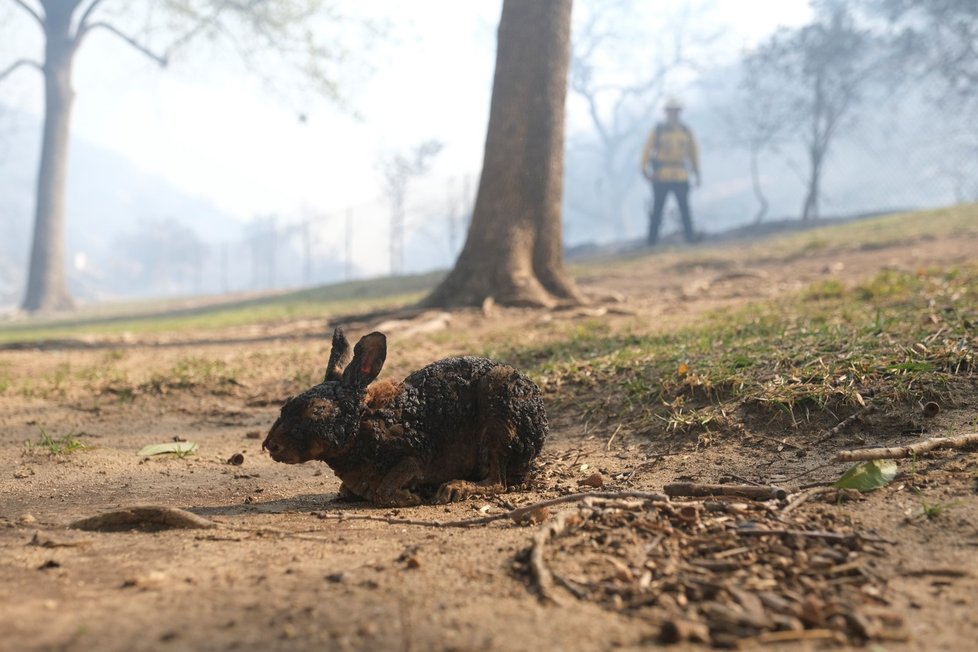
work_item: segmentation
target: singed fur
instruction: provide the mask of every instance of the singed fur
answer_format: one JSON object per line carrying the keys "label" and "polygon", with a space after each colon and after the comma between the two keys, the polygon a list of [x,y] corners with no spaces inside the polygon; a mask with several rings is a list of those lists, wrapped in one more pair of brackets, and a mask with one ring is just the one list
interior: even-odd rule
{"label": "singed fur", "polygon": [[538,387],[517,369],[484,358],[458,357],[441,360],[412,373],[402,381],[374,381],[386,357],[386,337],[376,332],[362,338],[344,371],[336,361],[346,361],[349,346],[340,330],[334,335],[329,367],[324,382],[287,402],[263,445],[276,460],[295,463],[317,458],[329,464],[343,481],[342,493],[389,505],[414,505],[432,492],[439,502],[455,501],[473,493],[499,492],[524,480],[547,435],[547,421]]}

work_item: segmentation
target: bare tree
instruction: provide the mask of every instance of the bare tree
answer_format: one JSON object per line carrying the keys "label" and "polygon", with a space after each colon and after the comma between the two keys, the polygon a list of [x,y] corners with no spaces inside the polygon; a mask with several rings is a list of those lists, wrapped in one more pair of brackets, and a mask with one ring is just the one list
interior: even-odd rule
{"label": "bare tree", "polygon": [[477,306],[490,296],[503,305],[553,306],[559,301],[582,302],[583,298],[564,269],[561,230],[561,201],[563,177],[564,119],[570,44],[571,0],[504,0],[498,32],[497,55],[483,167],[472,220],[463,249],[452,271],[423,303],[430,306]]}
{"label": "bare tree", "polygon": [[106,0],[6,0],[24,12],[41,30],[44,40],[44,57],[40,60],[28,57],[18,58],[0,70],[0,81],[22,68],[34,68],[44,76],[45,109],[41,155],[37,181],[33,241],[23,308],[29,311],[67,309],[74,305],[66,284],[64,256],[65,189],[71,116],[75,95],[71,80],[75,56],[91,34],[103,33],[119,39],[162,66],[166,66],[174,53],[200,38],[229,39],[242,54],[273,50],[302,59],[301,66],[317,84],[317,88],[335,97],[335,85],[324,67],[331,53],[312,36],[308,21],[321,14],[326,5],[319,0],[280,0],[276,2],[209,0],[162,0],[152,6],[159,21],[170,35],[167,47],[157,50],[126,29],[117,19],[131,6],[117,3],[113,14],[107,8],[114,3]]}
{"label": "bare tree", "polygon": [[435,140],[429,140],[413,148],[409,154],[395,154],[383,161],[381,166],[384,179],[384,193],[390,204],[391,215],[390,228],[390,274],[395,275],[402,273],[403,269],[405,218],[405,206],[408,184],[413,178],[425,174],[430,168],[432,159],[442,150],[443,144]]}
{"label": "bare tree", "polygon": [[978,4],[973,0],[863,0],[859,4],[873,14],[886,17],[893,29],[894,43],[901,55],[900,64],[903,69],[915,70],[920,74],[929,76],[935,71],[939,72],[947,82],[949,91],[960,99],[971,101],[978,99]]}
{"label": "bare tree", "polygon": [[802,220],[818,218],[825,167],[832,144],[848,121],[853,119],[858,104],[862,100],[877,65],[871,34],[855,26],[844,5],[834,2],[812,24],[793,30],[782,29],[745,58],[745,85],[751,96],[751,106],[748,110],[757,112],[752,121],[752,138],[756,155],[761,148],[794,137],[803,144],[807,163],[806,191],[801,213]]}

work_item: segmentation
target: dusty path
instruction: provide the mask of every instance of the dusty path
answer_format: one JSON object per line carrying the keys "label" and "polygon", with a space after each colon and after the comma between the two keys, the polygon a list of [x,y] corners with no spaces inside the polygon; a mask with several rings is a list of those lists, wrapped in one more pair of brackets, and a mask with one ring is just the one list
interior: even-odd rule
{"label": "dusty path", "polygon": [[[325,361],[326,342],[307,337],[322,330],[322,324],[305,323],[267,333],[241,329],[208,341],[103,341],[80,349],[2,351],[0,361],[8,378],[30,373],[39,380],[32,390],[0,393],[0,648],[14,650],[547,650],[633,649],[656,641],[659,627],[646,619],[564,593],[559,605],[540,603],[517,560],[536,528],[503,521],[467,530],[330,518],[341,513],[437,520],[465,519],[581,489],[579,481],[600,472],[607,489],[654,491],[679,478],[707,482],[733,477],[762,481],[818,466],[820,452],[801,458],[763,438],[744,436],[697,449],[694,442],[656,442],[600,424],[588,429],[569,412],[551,414],[555,427],[542,459],[546,464],[531,491],[450,505],[386,510],[335,501],[338,482],[325,465],[279,466],[260,452],[260,440],[296,379],[314,378]],[[396,376],[440,356],[473,351],[518,337],[523,344],[552,338],[554,321],[604,320],[612,329],[646,324],[659,331],[694,322],[699,314],[721,306],[777,297],[830,275],[850,284],[884,269],[954,265],[974,259],[975,239],[927,239],[884,248],[814,253],[793,261],[759,257],[732,247],[667,253],[584,274],[582,285],[593,294],[622,294],[624,301],[546,315],[530,311],[461,312],[451,315],[448,330],[419,331],[441,318],[433,313],[404,324],[386,324],[392,340],[389,375]],[[812,503],[798,511],[830,516],[856,529],[898,542],[870,562],[873,572],[887,579],[887,608],[905,615],[910,643],[888,642],[885,649],[963,649],[978,636],[973,597],[978,594],[978,501],[975,496],[976,455],[962,454],[929,469],[920,494],[895,486],[843,507]],[[129,396],[91,393],[92,386],[111,387],[113,379],[95,377],[102,366],[147,379],[189,358],[253,362],[251,377],[228,386],[204,383],[186,388],[163,385],[164,393]],[[60,527],[75,519],[138,503],[186,508],[223,525],[217,529],[86,533]],[[141,459],[135,453],[143,446],[176,438],[200,442],[196,456]],[[24,448],[43,431],[55,438],[71,433],[90,448],[59,455]],[[978,407],[973,404],[942,416],[946,429],[960,432],[977,424]],[[953,506],[943,518],[907,523],[905,516],[923,501]],[[235,452],[245,455],[240,467],[226,462]],[[816,649],[822,642],[801,642],[792,649]],[[379,325],[350,324],[353,333]]]}

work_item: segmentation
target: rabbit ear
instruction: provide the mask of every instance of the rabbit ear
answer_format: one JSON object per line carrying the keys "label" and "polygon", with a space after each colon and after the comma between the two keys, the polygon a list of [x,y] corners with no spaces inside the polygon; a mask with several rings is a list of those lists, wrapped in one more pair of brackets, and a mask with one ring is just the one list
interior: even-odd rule
{"label": "rabbit ear", "polygon": [[334,331],[332,338],[332,347],[325,374],[324,382],[341,380],[343,372],[351,358],[350,345],[342,329],[338,326]]}
{"label": "rabbit ear", "polygon": [[362,389],[371,383],[381,371],[386,358],[386,336],[379,332],[373,332],[363,337],[356,345],[354,349],[353,359],[343,372],[342,382]]}

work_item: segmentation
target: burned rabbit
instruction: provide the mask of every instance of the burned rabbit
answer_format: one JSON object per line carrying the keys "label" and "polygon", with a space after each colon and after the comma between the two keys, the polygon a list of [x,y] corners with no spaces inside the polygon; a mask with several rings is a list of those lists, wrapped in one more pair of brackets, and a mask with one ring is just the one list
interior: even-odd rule
{"label": "burned rabbit", "polygon": [[538,387],[517,369],[485,358],[456,356],[433,363],[396,382],[376,379],[386,359],[386,336],[378,332],[367,334],[356,344],[351,360],[349,343],[341,329],[335,330],[324,382],[287,401],[262,445],[276,461],[296,464],[316,459],[326,462],[342,481],[341,495],[366,499],[378,504],[397,506],[415,505],[431,494],[437,502],[451,502],[476,493],[497,493],[526,479],[533,458],[539,453],[549,428]]}

